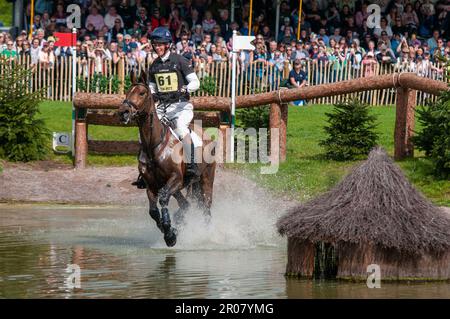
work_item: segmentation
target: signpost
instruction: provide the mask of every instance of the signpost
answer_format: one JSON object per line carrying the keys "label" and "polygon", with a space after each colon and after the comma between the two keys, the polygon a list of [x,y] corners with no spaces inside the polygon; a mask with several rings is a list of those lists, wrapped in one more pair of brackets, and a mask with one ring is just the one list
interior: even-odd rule
{"label": "signpost", "polygon": [[231,159],[228,159],[229,162],[234,162],[234,138],[235,118],[236,96],[236,71],[237,55],[240,50],[248,50],[252,51],[256,49],[251,42],[255,39],[255,36],[238,36],[236,30],[234,30],[233,33],[232,63],[232,84],[231,107],[231,128],[230,145],[230,149]]}

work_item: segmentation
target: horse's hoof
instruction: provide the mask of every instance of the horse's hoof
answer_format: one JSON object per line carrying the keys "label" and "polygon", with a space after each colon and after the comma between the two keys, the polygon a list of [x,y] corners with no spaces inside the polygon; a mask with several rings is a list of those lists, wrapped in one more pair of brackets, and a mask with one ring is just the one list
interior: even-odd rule
{"label": "horse's hoof", "polygon": [[164,238],[165,241],[167,246],[170,247],[176,246],[175,245],[177,241],[177,231],[175,228],[171,228],[168,232],[165,233]]}
{"label": "horse's hoof", "polygon": [[204,214],[204,220],[206,225],[209,225],[211,222],[211,218],[212,218],[210,214]]}

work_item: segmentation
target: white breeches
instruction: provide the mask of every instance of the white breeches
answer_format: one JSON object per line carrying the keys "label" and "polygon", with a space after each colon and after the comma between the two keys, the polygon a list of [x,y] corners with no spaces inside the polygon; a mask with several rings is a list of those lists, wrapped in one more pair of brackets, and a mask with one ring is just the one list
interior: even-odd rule
{"label": "white breeches", "polygon": [[180,139],[183,139],[189,132],[189,126],[193,118],[193,105],[189,102],[179,102],[171,104],[165,111],[157,106],[156,107],[158,118],[161,119],[164,113],[168,119],[175,122],[176,129],[174,130]]}

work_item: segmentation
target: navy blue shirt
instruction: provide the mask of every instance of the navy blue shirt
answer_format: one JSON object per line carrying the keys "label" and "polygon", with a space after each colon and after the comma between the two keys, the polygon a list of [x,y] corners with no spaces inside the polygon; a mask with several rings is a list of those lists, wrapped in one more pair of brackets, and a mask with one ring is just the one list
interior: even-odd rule
{"label": "navy blue shirt", "polygon": [[[294,78],[295,82],[300,85],[302,82],[307,80],[307,73],[302,70],[298,73],[294,70],[296,69],[292,69],[289,74],[289,80],[292,78]],[[290,81],[289,83],[291,83]]]}

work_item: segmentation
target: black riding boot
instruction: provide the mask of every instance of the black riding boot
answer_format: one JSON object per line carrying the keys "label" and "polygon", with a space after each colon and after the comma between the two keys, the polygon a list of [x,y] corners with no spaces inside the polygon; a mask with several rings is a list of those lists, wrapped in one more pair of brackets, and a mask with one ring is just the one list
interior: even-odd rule
{"label": "black riding boot", "polygon": [[[131,185],[135,186],[139,189],[146,189],[147,187],[146,183],[141,173],[140,172],[136,181],[131,183]],[[140,161],[140,159],[142,151],[142,146],[139,151],[137,157],[138,161]]]}
{"label": "black riding boot", "polygon": [[139,174],[139,175],[136,181],[131,184],[135,186],[139,189],[146,189],[147,187],[146,183],[142,175],[143,174]]}
{"label": "black riding boot", "polygon": [[184,154],[184,158],[186,163],[186,173],[187,177],[189,177],[200,176],[199,171],[197,163],[195,163],[195,149],[190,135],[188,133],[183,139],[182,141]]}

